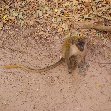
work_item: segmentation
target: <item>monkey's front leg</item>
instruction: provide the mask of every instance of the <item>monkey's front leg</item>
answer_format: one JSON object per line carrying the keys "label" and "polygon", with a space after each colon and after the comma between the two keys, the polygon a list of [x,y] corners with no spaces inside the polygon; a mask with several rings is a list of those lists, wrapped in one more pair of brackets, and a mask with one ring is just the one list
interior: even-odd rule
{"label": "monkey's front leg", "polygon": [[66,60],[66,61],[68,72],[70,75],[72,72],[71,63],[68,57]]}
{"label": "monkey's front leg", "polygon": [[67,63],[69,75],[70,74],[72,73],[72,71],[76,70],[78,64],[77,61],[77,56],[73,55],[72,56],[68,58]]}

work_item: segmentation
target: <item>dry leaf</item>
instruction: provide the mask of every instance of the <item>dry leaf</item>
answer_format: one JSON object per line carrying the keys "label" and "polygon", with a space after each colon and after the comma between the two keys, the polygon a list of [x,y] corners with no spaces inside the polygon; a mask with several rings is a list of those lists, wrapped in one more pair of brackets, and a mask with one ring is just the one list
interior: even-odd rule
{"label": "dry leaf", "polygon": [[14,11],[13,10],[12,14],[14,17],[18,16],[18,12]]}
{"label": "dry leaf", "polygon": [[0,22],[0,30],[2,30],[3,26],[3,22]]}
{"label": "dry leaf", "polygon": [[62,32],[63,31],[62,27],[58,27],[58,32]]}
{"label": "dry leaf", "polygon": [[19,12],[18,18],[23,20],[24,19],[23,14],[23,12]]}
{"label": "dry leaf", "polygon": [[3,18],[3,20],[8,20],[8,15],[4,15]]}
{"label": "dry leaf", "polygon": [[44,15],[43,14],[41,10],[37,10],[36,15],[36,17],[40,17]]}
{"label": "dry leaf", "polygon": [[78,1],[77,0],[73,0],[73,5],[78,5]]}
{"label": "dry leaf", "polygon": [[63,22],[62,27],[64,30],[68,30],[68,26],[65,22],[64,24]]}

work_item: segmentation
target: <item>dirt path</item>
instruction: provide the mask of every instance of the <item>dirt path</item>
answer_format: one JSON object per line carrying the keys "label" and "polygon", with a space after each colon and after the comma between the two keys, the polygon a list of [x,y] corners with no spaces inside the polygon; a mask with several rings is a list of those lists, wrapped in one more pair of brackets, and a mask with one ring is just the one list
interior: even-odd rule
{"label": "dirt path", "polygon": [[[111,109],[111,64],[98,64],[98,62],[102,63],[103,62],[107,62],[109,61],[108,57],[111,51],[106,47],[102,48],[100,40],[97,41],[98,44],[91,48],[89,47],[86,59],[86,62],[90,65],[86,73],[86,77],[76,73],[74,73],[71,75],[68,74],[65,64],[62,64],[54,69],[48,71],[41,74],[24,71],[20,69],[0,69],[0,110],[3,111],[40,111],[97,111],[110,111]],[[0,54],[0,64],[3,65],[9,64],[13,64],[17,63],[27,65],[33,68],[43,67],[51,64],[59,59],[60,53],[60,49],[62,44],[62,40],[60,43],[56,38],[52,44],[50,43],[54,40],[49,40],[50,45],[45,41],[42,40],[40,43],[36,44],[33,36],[35,36],[35,31],[27,33],[28,31],[24,32],[21,36],[18,29],[17,32],[11,33],[9,36],[9,31],[5,31],[2,36]],[[56,49],[50,48],[54,45],[54,47],[58,47]],[[29,46],[26,46],[28,42]],[[58,42],[58,44],[53,44]]]}
{"label": "dirt path", "polygon": [[[86,62],[89,66],[85,73],[85,76],[77,73],[76,71],[69,75],[65,63],[51,70],[44,72],[40,74],[38,73],[25,71],[21,69],[0,69],[0,111],[111,111],[111,64],[100,64],[103,63],[111,63],[111,41],[106,38],[111,38],[111,34],[106,32],[99,32],[95,30],[90,30],[78,28],[79,29],[73,29],[77,26],[74,24],[79,21],[84,22],[84,20],[80,17],[86,14],[84,17],[86,17],[85,21],[87,21],[87,14],[92,10],[90,2],[84,3],[85,2],[78,3],[77,1],[73,3],[72,2],[62,1],[57,2],[48,0],[44,2],[40,0],[28,0],[20,1],[22,0],[17,0],[17,3],[12,3],[12,0],[9,0],[10,4],[10,8],[0,0],[0,14],[1,12],[0,19],[0,65],[19,64],[25,65],[32,68],[41,68],[52,64],[59,60],[61,56],[61,48],[65,37],[70,33],[75,35],[79,35],[86,36],[89,40],[87,56],[86,57]],[[88,19],[91,23],[96,22],[100,24],[105,22],[105,26],[106,25],[111,22],[103,19],[94,17],[92,18],[89,17]],[[98,8],[99,12],[100,5],[107,8],[101,8],[109,12],[108,4],[104,5],[98,0]],[[76,8],[72,8],[73,5]]]}

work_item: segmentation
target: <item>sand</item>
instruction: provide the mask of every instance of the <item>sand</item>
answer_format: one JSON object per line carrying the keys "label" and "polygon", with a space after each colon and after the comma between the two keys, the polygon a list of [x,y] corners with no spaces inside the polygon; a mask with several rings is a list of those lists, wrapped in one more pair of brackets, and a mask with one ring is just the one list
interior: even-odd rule
{"label": "sand", "polygon": [[[111,64],[99,64],[105,62],[105,63],[110,61],[109,55],[111,51],[110,48],[102,47],[101,42],[102,41],[98,41],[94,47],[88,47],[88,50],[86,58],[86,62],[89,66],[85,72],[85,76],[80,74],[76,71],[69,75],[65,63],[61,64],[55,68],[45,72],[40,73],[28,71],[20,69],[5,69],[1,68],[0,71],[0,111],[111,111]],[[28,29],[23,30],[16,28],[11,28],[13,29],[2,31],[0,34],[0,65],[19,64],[25,65],[34,68],[41,68],[54,63],[60,59],[61,54],[60,50],[63,42],[63,40],[57,36],[58,37],[53,37],[47,36],[47,38],[42,39],[37,36],[36,30],[32,29],[28,30]],[[107,43],[107,46],[110,47],[110,43]]]}

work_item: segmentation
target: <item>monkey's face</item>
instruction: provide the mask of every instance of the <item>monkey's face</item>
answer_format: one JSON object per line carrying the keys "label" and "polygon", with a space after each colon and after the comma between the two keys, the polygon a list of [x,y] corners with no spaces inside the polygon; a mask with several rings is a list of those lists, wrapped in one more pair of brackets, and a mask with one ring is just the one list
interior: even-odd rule
{"label": "monkey's face", "polygon": [[76,44],[76,45],[80,51],[84,51],[85,41],[85,40],[78,39],[78,40]]}
{"label": "monkey's face", "polygon": [[75,36],[71,38],[70,42],[72,45],[75,44],[79,50],[80,51],[84,51],[85,44],[85,40],[86,41],[84,37],[81,37],[79,38]]}

